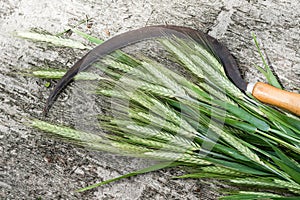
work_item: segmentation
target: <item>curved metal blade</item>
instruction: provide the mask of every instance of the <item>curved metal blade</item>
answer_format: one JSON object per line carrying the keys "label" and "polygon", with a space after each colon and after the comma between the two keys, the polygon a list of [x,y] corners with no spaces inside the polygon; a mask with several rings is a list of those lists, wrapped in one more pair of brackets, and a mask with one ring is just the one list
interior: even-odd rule
{"label": "curved metal blade", "polygon": [[244,91],[246,88],[246,84],[242,78],[240,74],[235,60],[230,53],[228,49],[214,38],[198,30],[193,29],[185,27],[178,26],[162,25],[156,26],[150,26],[131,31],[129,31],[114,37],[101,44],[93,49],[84,56],[72,66],[57,84],[53,90],[50,94],[47,100],[46,104],[44,108],[44,115],[46,115],[57,96],[71,81],[78,73],[90,67],[93,63],[116,50],[121,48],[144,40],[170,36],[174,37],[192,39],[211,50],[214,55],[219,58],[223,65],[228,76],[237,87]]}

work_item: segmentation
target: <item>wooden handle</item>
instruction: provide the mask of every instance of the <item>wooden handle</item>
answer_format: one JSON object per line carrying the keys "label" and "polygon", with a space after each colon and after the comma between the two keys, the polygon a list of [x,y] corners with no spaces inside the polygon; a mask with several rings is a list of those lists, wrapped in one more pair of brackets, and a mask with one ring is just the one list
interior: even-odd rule
{"label": "wooden handle", "polygon": [[254,86],[252,91],[252,95],[256,98],[262,102],[282,108],[296,114],[296,115],[300,116],[300,94],[298,94],[282,90],[267,84],[261,82],[257,82]]}

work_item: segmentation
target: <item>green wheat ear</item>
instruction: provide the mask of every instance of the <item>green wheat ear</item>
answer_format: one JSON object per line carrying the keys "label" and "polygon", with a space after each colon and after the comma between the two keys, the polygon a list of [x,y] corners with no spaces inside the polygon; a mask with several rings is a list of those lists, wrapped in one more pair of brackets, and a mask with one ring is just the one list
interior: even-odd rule
{"label": "green wheat ear", "polygon": [[17,31],[19,32],[15,32],[15,36],[18,37],[26,39],[40,42],[44,42],[55,46],[61,46],[71,48],[83,49],[87,49],[88,47],[77,41],[69,39],[67,39],[55,36],[48,34],[43,34],[34,32],[24,31]]}
{"label": "green wheat ear", "polygon": [[[95,92],[96,95],[111,97],[116,100],[113,105],[117,108],[114,118],[105,112],[98,116],[100,127],[108,133],[94,134],[88,133],[68,127],[33,119],[30,126],[50,133],[72,143],[92,149],[133,156],[166,161],[159,164],[83,188],[77,191],[85,191],[121,179],[169,167],[182,166],[187,170],[187,174],[174,178],[207,178],[223,180],[229,184],[244,186],[248,191],[230,189],[222,199],[287,199],[284,195],[277,194],[278,190],[293,196],[300,195],[300,144],[300,119],[253,100],[241,92],[228,79],[221,64],[207,49],[194,42],[174,38],[158,40],[162,45],[173,57],[175,62],[191,73],[197,82],[192,82],[180,73],[176,73],[157,62],[145,57],[139,60],[121,51],[117,51],[111,55],[103,59],[101,64],[94,65],[105,73],[105,79],[97,75],[84,72],[75,77],[82,80],[96,80],[99,85]],[[31,33],[19,33],[20,37],[42,41],[52,44],[74,48],[87,48],[80,43],[48,35],[38,35]],[[257,67],[266,77],[270,84],[280,88],[279,82],[273,74],[262,55],[255,35],[253,35],[254,40],[265,67]],[[62,77],[64,73],[60,70],[49,69],[33,70],[33,76],[41,78],[49,78],[53,79]],[[99,44],[103,41],[74,29],[73,32],[93,43]],[[103,105],[103,109],[111,110],[111,107]],[[128,89],[135,89],[134,93],[130,93]],[[124,106],[130,100],[130,106]]]}

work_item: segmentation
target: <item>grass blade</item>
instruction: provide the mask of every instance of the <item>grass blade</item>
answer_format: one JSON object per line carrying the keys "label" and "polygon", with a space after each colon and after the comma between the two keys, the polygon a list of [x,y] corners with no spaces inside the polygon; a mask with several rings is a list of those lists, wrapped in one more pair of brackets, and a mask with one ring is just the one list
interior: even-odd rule
{"label": "grass blade", "polygon": [[259,71],[264,74],[264,75],[267,79],[269,84],[270,84],[277,88],[282,89],[282,88],[279,82],[276,77],[273,73],[271,69],[267,63],[262,53],[260,48],[255,34],[253,33],[252,32],[252,36],[258,51],[260,56],[262,60],[264,65],[264,70],[262,67],[256,66]]}
{"label": "grass blade", "polygon": [[77,190],[77,192],[83,192],[100,186],[113,182],[126,178],[127,178],[138,175],[143,174],[150,172],[155,171],[166,168],[178,166],[181,164],[179,163],[160,163],[146,168],[129,173],[115,178],[100,182],[81,189]]}
{"label": "grass blade", "polygon": [[80,31],[76,29],[71,29],[71,31],[72,31],[78,35],[86,39],[92,43],[96,44],[100,44],[103,43],[103,40],[97,38],[85,33]]}

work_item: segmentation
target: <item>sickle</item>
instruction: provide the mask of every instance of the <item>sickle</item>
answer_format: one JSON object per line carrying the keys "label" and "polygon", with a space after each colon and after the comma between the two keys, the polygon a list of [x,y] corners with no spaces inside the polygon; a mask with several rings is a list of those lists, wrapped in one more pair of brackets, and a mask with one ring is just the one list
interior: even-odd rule
{"label": "sickle", "polygon": [[116,36],[106,41],[93,49],[84,56],[72,66],[57,84],[51,93],[46,102],[44,109],[44,114],[46,115],[59,93],[64,89],[78,73],[90,67],[93,63],[116,50],[129,45],[146,40],[164,37],[175,37],[187,39],[192,39],[198,43],[211,50],[214,55],[219,58],[225,69],[227,75],[241,90],[245,91],[247,86],[246,82],[242,79],[236,62],[226,47],[218,42],[216,39],[198,30],[180,26],[164,25],[158,25],[156,26],[151,26],[145,27],[135,30],[126,32],[122,34]]}

